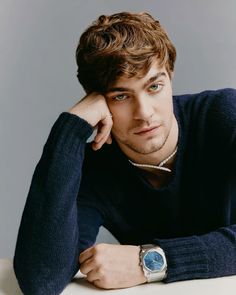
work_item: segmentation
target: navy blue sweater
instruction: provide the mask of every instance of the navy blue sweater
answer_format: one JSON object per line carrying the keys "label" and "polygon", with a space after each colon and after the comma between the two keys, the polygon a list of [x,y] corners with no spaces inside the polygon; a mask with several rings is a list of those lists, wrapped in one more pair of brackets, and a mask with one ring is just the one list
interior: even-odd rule
{"label": "navy blue sweater", "polygon": [[168,273],[165,283],[181,280],[218,277],[236,274],[236,89],[223,89],[216,91],[207,91],[197,94],[173,96],[174,111],[179,127],[178,150],[172,177],[166,186],[154,189],[144,177],[139,168],[133,167],[114,141],[112,145],[105,145],[101,150],[94,152],[87,140],[94,130],[85,120],[66,112],[62,113],[54,124],[35,170],[22,218],[17,241],[14,259],[14,270],[23,293],[27,295],[58,295],[71,280],[79,268],[78,256],[80,252],[94,244],[100,226],[107,228],[118,240],[121,244],[137,245],[145,243],[155,243],[161,246],[167,255]]}

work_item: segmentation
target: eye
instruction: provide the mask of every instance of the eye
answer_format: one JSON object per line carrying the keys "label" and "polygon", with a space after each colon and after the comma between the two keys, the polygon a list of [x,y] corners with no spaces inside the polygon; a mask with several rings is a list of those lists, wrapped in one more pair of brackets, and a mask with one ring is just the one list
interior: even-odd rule
{"label": "eye", "polygon": [[118,95],[112,98],[115,100],[120,101],[121,101],[125,100],[128,96],[124,94],[119,94],[121,95]]}
{"label": "eye", "polygon": [[161,90],[161,88],[164,86],[161,84],[152,84],[149,88],[150,90],[155,92]]}

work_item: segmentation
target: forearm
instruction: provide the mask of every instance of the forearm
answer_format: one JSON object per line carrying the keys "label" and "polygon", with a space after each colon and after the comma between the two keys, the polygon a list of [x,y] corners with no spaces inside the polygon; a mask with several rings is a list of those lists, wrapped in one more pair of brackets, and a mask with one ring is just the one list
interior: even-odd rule
{"label": "forearm", "polygon": [[219,228],[218,230],[202,235],[171,239],[155,239],[154,242],[160,246],[165,252],[168,266],[167,277],[164,281],[168,283],[176,281],[194,279],[198,279],[218,277],[236,274],[236,225],[231,225],[233,226]]}
{"label": "forearm", "polygon": [[85,126],[87,124],[68,114],[64,114],[55,123],[44,148],[43,154],[35,170],[26,203],[19,231],[14,260],[14,267],[17,278],[24,293],[32,295],[37,294],[59,294],[61,290],[71,279],[78,269],[78,247],[79,233],[78,226],[77,205],[76,201],[79,189],[83,156],[86,139],[92,131],[87,126],[87,131],[81,132]]}

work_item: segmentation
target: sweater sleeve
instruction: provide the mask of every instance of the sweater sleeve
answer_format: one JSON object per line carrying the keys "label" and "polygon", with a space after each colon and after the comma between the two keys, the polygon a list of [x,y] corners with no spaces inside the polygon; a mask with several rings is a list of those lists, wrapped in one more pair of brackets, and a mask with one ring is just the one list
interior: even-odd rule
{"label": "sweater sleeve", "polygon": [[229,146],[229,169],[232,169],[230,174],[232,178],[231,187],[231,225],[219,228],[214,231],[201,235],[170,239],[155,239],[154,243],[158,244],[165,251],[168,265],[168,273],[165,281],[167,283],[181,280],[211,278],[232,275],[236,275],[236,187],[236,90],[232,89],[225,89],[220,92],[218,96],[212,105],[210,112],[210,122],[217,132],[222,136],[224,141]]}
{"label": "sweater sleeve", "polygon": [[165,280],[166,283],[177,281],[195,279],[201,279],[219,277],[231,275],[236,275],[236,225],[231,225],[231,226],[219,228],[218,230],[199,236],[192,236],[180,238],[168,239],[154,239],[154,243],[160,246],[165,252],[168,266],[167,276]]}
{"label": "sweater sleeve", "polygon": [[93,131],[92,126],[82,119],[74,115],[64,112],[59,117],[53,126],[43,150],[42,156],[35,169],[25,206],[18,234],[14,258],[14,270],[20,287],[25,295],[53,295],[60,294],[65,287],[71,280],[79,269],[78,257],[80,249],[93,244],[96,238],[99,228],[103,221],[100,212],[95,207],[77,206],[77,201],[81,178],[81,172],[86,141]]}

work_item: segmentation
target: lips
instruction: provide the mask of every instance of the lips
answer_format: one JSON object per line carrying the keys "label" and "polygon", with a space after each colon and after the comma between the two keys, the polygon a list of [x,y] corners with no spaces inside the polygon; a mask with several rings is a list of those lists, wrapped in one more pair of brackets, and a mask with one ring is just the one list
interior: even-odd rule
{"label": "lips", "polygon": [[138,134],[139,135],[147,133],[156,129],[160,126],[158,125],[156,126],[149,127],[147,128],[143,128],[135,132],[134,133],[134,134]]}

